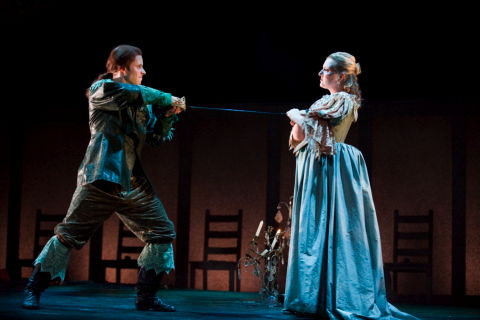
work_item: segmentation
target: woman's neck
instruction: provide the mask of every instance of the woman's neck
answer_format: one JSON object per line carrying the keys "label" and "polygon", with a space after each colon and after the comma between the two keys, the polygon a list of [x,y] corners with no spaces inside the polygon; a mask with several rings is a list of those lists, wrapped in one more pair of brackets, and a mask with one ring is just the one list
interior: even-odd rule
{"label": "woman's neck", "polygon": [[345,91],[341,88],[332,88],[334,89],[329,89],[331,95],[332,94],[340,92],[342,92]]}

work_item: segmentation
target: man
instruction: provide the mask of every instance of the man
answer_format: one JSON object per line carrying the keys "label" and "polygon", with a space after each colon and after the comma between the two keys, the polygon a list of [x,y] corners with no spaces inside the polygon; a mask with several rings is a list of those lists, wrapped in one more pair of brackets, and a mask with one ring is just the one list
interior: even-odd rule
{"label": "man", "polygon": [[34,263],[34,269],[25,289],[22,307],[29,309],[38,309],[40,294],[48,287],[50,280],[59,277],[64,280],[71,248],[79,249],[83,247],[96,229],[115,211],[119,217],[146,245],[138,258],[139,272],[137,286],[136,308],[140,310],[175,311],[174,307],[155,297],[162,277],[174,268],[172,241],[176,238],[173,224],[169,219],[161,202],[156,195],[142,168],[139,158],[144,142],[157,145],[172,138],[172,126],[178,119],[177,114],[185,110],[186,106],[184,98],[180,99],[164,92],[140,85],[146,72],[143,67],[143,57],[140,49],[129,45],[121,45],[112,50],[106,64],[107,73],[100,75],[87,92],[89,103],[89,121],[91,137],[85,156],[78,171],[77,186],[66,216],[55,228],[55,236],[50,239]]}

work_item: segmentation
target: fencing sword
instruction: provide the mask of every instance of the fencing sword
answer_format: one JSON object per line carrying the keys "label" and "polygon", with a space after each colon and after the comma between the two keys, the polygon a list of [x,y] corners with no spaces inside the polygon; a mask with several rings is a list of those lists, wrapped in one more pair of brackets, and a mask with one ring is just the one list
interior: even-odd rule
{"label": "fencing sword", "polygon": [[284,112],[272,112],[253,110],[238,109],[224,108],[205,107],[203,106],[194,106],[188,105],[187,108],[188,109],[206,110],[215,111],[237,112],[246,113],[260,114],[273,115],[279,115],[284,116],[287,114]]}
{"label": "fencing sword", "polygon": [[173,105],[185,111],[187,109],[207,110],[214,111],[239,112],[242,113],[263,114],[270,115],[279,115],[284,116],[287,114],[284,112],[273,112],[254,110],[237,109],[229,108],[216,108],[212,107],[196,106],[188,105],[187,106],[185,97],[183,96],[174,102]]}

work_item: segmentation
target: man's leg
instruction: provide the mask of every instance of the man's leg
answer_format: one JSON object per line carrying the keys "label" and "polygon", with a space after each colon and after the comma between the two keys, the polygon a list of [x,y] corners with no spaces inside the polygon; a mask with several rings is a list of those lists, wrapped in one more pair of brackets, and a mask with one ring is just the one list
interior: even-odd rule
{"label": "man's leg", "polygon": [[114,210],[115,205],[118,205],[118,198],[88,184],[77,188],[72,198],[68,212],[64,220],[55,227],[55,236],[50,239],[34,262],[34,270],[26,285],[22,307],[29,309],[39,309],[39,304],[40,294],[48,287],[50,280],[58,277],[64,281],[69,260],[71,248],[80,249],[88,240],[92,234],[111,214]]}
{"label": "man's leg", "polygon": [[45,245],[42,251],[34,262],[34,269],[27,283],[24,293],[24,299],[22,303],[22,307],[28,309],[39,309],[39,301],[41,293],[48,287],[51,280],[58,277],[64,279],[70,255],[70,249],[63,245],[55,235]]}
{"label": "man's leg", "polygon": [[138,259],[138,264],[140,268],[137,284],[137,291],[136,306],[138,310],[175,311],[174,307],[166,304],[160,299],[155,296],[160,286],[160,281],[164,275],[174,269],[173,248],[171,243],[175,237],[175,233],[173,224],[168,217],[162,203],[154,193],[152,188],[148,181],[144,180],[131,192],[125,198],[125,207],[118,211],[119,217],[136,236],[146,244]]}
{"label": "man's leg", "polygon": [[[67,214],[64,220],[55,227],[55,233],[61,242],[66,245],[79,250],[85,245],[92,235],[103,223],[120,205],[123,199],[115,192],[109,190],[117,185],[106,181],[100,180],[90,184],[86,184],[78,187],[74,194]],[[107,189],[110,191],[105,191]]]}
{"label": "man's leg", "polygon": [[142,251],[137,261],[140,268],[136,289],[137,289],[136,308],[139,310],[150,310],[150,309],[158,311],[175,311],[175,308],[165,303],[160,299],[156,297],[156,293],[160,287],[160,283],[165,274],[170,272],[174,267],[173,252],[173,248],[171,244],[156,244],[148,243]]}

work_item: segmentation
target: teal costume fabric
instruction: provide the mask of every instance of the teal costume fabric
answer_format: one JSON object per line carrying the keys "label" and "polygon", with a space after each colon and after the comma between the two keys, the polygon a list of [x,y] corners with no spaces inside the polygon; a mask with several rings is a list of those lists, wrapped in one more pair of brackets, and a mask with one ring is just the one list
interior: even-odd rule
{"label": "teal costume fabric", "polygon": [[[418,319],[410,315],[402,312],[387,302],[385,287],[380,237],[367,169],[361,152],[353,146],[337,141],[335,145],[336,152],[332,155],[321,154],[318,158],[318,152],[308,143],[301,149],[296,152],[296,170],[292,218],[292,228],[286,284],[286,290],[284,307],[288,310],[325,316],[331,319]],[[333,127],[340,124],[346,114],[339,114],[337,118],[330,122]],[[350,108],[346,108],[345,112],[354,112]]]}

